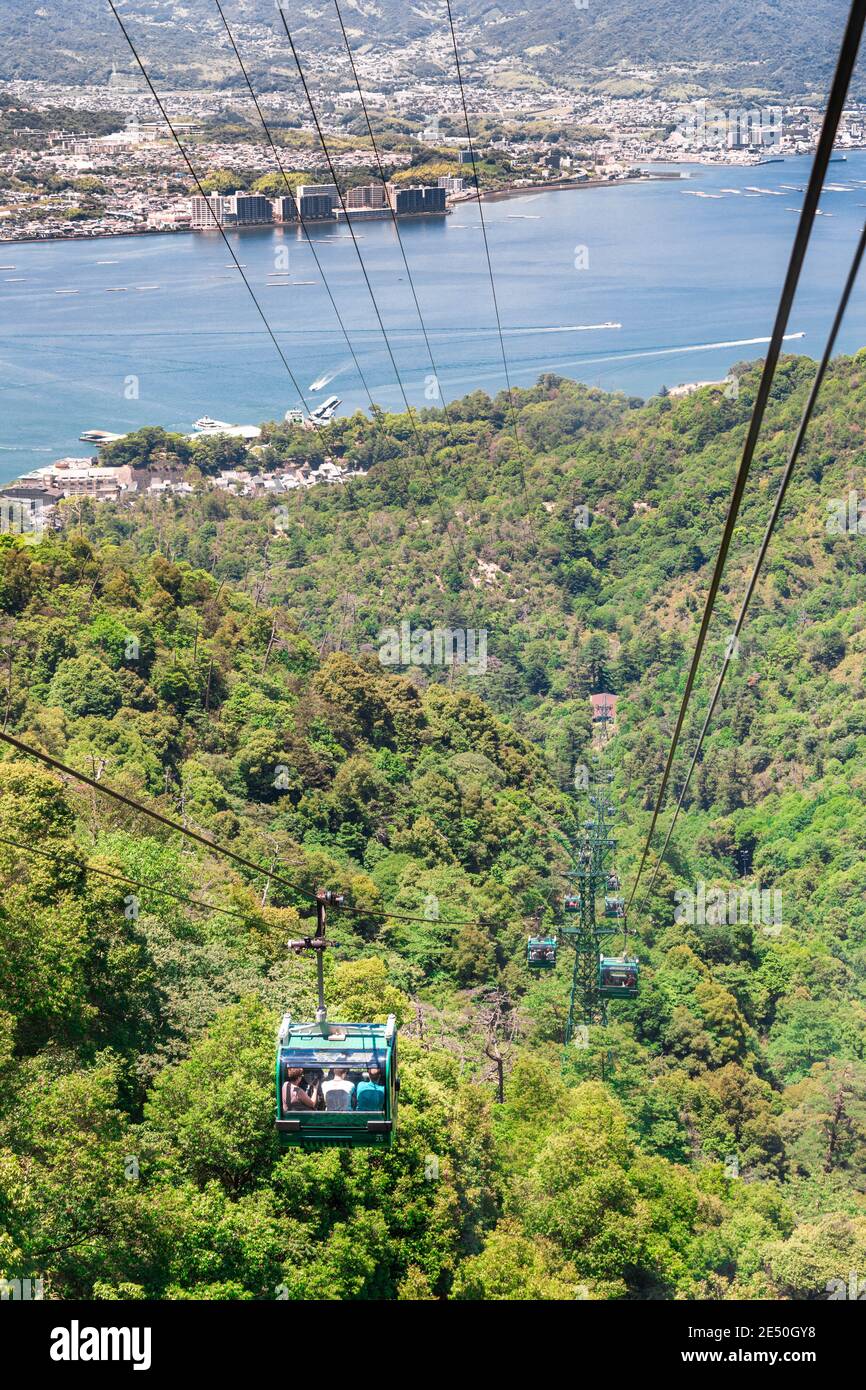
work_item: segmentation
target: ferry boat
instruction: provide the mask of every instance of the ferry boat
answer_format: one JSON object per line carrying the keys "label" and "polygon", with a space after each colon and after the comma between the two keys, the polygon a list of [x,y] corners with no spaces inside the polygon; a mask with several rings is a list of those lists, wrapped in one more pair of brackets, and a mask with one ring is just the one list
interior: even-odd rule
{"label": "ferry boat", "polygon": [[116,442],[125,437],[124,435],[102,430],[94,429],[90,429],[83,432],[79,437],[79,441],[93,444],[99,447]]}
{"label": "ferry boat", "polygon": [[310,412],[310,418],[320,423],[325,423],[330,421],[337,409],[341,403],[341,399],[334,395],[329,397],[320,405]]}
{"label": "ferry boat", "polygon": [[237,425],[213,419],[207,415],[194,422],[193,428],[194,433],[190,438],[205,436],[225,436],[252,441],[261,437],[261,427],[250,425]]}
{"label": "ferry boat", "polygon": [[193,423],[193,429],[198,432],[203,434],[218,433],[223,433],[231,430],[235,427],[229,423],[216,420],[208,416],[204,416]]}

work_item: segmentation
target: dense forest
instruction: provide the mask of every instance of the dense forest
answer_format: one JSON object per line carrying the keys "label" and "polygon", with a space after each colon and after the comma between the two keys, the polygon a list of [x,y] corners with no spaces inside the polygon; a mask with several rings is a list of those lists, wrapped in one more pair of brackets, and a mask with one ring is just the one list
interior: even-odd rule
{"label": "dense forest", "polygon": [[[65,1299],[818,1299],[866,1263],[866,870],[866,541],[858,507],[865,459],[866,352],[832,365],[728,684],[653,893],[632,922],[642,986],[578,1047],[562,1049],[573,957],[563,948],[555,971],[534,979],[525,965],[528,923],[560,928],[569,836],[586,813],[573,770],[593,758],[589,695],[608,689],[620,698],[610,755],[622,881],[632,883],[672,729],[760,368],[739,363],[736,388],[639,401],[548,376],[510,403],[478,394],[422,415],[335,420],[327,438],[332,457],[368,472],[353,483],[254,501],[217,492],[189,458],[194,495],[78,508],[45,539],[0,537],[0,715],[6,732],[262,865],[246,872],[89,788],[7,749],[0,762],[0,1275],[43,1279],[46,1297]],[[310,897],[319,886],[345,891],[353,911],[332,914],[325,981],[331,1014],[400,1022],[402,1084],[398,1136],[389,1152],[281,1150],[273,1126],[273,1046],[279,1015],[312,1018],[315,970],[285,942],[310,928]],[[723,586],[673,788],[690,754],[815,366],[807,359],[783,358]],[[383,632],[404,625],[486,633],[485,662],[383,661]],[[683,913],[683,894],[764,890],[782,907],[770,920]],[[298,431],[269,425],[264,465],[299,457]]]}

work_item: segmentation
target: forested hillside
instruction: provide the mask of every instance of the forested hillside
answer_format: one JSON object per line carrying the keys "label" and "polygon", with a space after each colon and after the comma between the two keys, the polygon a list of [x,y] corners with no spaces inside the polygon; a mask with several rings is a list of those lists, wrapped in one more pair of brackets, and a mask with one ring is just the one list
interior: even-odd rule
{"label": "forested hillside", "polygon": [[[741,363],[735,400],[716,388],[642,403],[549,377],[508,404],[479,394],[420,418],[423,459],[405,416],[333,422],[332,455],[370,472],[359,482],[257,502],[202,488],[189,498],[80,509],[62,534],[38,542],[0,537],[0,713],[5,731],[263,865],[260,875],[241,870],[109,799],[8,750],[0,762],[0,1274],[42,1277],[52,1298],[600,1299],[817,1298],[866,1262],[866,919],[863,854],[866,837],[866,538],[856,527],[865,456],[866,352],[832,366],[724,697],[651,901],[631,922],[642,972],[640,997],[611,1003],[609,1026],[562,1055],[572,959],[564,947],[555,973],[531,979],[524,960],[529,920],[559,929],[567,859],[560,837],[587,813],[571,787],[575,765],[592,761],[589,694],[609,689],[620,697],[609,753],[620,814],[618,868],[629,889],[660,776],[759,373]],[[287,952],[286,939],[308,929],[315,888],[345,889],[354,911],[332,914],[325,976],[331,1014],[401,1021],[400,1131],[388,1153],[280,1151],[273,1127],[273,1043],[279,1015],[313,1016],[314,965]],[[683,746],[690,753],[815,365],[789,357],[781,364]],[[383,632],[401,626],[486,631],[486,667],[382,664]],[[677,907],[701,885],[779,893],[781,921],[694,922]],[[263,468],[303,452],[299,431],[270,425]]]}

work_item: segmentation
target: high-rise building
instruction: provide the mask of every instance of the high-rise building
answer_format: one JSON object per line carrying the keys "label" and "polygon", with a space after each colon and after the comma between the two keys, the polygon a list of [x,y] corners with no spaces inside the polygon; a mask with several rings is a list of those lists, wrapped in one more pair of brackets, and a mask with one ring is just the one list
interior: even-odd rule
{"label": "high-rise building", "polygon": [[345,197],[345,204],[348,209],[356,209],[373,208],[380,209],[386,207],[386,194],[385,189],[381,183],[374,183],[353,188],[348,191]]}
{"label": "high-rise building", "polygon": [[388,184],[388,191],[389,200],[395,213],[404,214],[423,212],[423,189],[417,186],[413,187],[400,186],[393,184]]}
{"label": "high-rise building", "polygon": [[428,213],[440,213],[446,211],[446,190],[438,186],[424,186],[422,190],[423,194],[423,210]]}
{"label": "high-rise building", "polygon": [[464,191],[465,181],[461,176],[450,176],[440,176],[437,181],[438,187],[444,189],[447,194],[455,194]]}
{"label": "high-rise building", "polygon": [[434,185],[416,186],[408,187],[388,184],[389,201],[396,215],[415,215],[425,213],[446,213],[446,190]]}
{"label": "high-rise building", "polygon": [[273,211],[270,200],[265,196],[257,194],[246,194],[236,193],[229,201],[236,225],[256,225],[271,222],[273,217]]}
{"label": "high-rise building", "polygon": [[332,198],[326,194],[300,194],[303,186],[299,186],[298,192],[300,195],[298,204],[300,216],[304,221],[329,219],[333,217]]}
{"label": "high-rise building", "polygon": [[326,196],[330,198],[332,205],[339,204],[339,196],[337,188],[335,184],[331,183],[329,184],[302,184],[297,186],[297,195],[300,199],[306,196]]}
{"label": "high-rise building", "polygon": [[215,230],[221,224],[225,224],[227,220],[232,214],[231,199],[222,195],[214,194],[205,197],[197,195],[190,198],[191,227],[196,230]]}
{"label": "high-rise building", "polygon": [[294,196],[287,194],[272,200],[273,216],[274,221],[281,222],[293,222],[298,220],[298,210]]}

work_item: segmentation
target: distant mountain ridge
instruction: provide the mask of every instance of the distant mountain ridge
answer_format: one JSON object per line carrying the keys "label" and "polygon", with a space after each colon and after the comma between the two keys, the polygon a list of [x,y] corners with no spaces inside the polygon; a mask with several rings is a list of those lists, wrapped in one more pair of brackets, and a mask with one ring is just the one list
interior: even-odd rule
{"label": "distant mountain ridge", "polygon": [[[466,56],[466,78],[472,80],[474,59],[506,58],[549,81],[565,78],[589,86],[617,82],[617,66],[684,64],[681,84],[747,92],[820,93],[827,86],[841,38],[845,9],[830,0],[757,0],[749,6],[730,0],[699,8],[690,0],[616,0],[603,6],[592,0],[579,9],[580,0],[554,0],[540,8],[519,0],[461,0],[452,10]],[[102,82],[109,77],[113,64],[127,69],[131,56],[106,4],[94,2],[65,11],[62,7],[33,6],[26,0],[4,0],[0,22],[0,79],[37,79],[64,82]],[[179,5],[171,0],[138,0],[122,12],[132,35],[156,73],[178,85],[203,86],[235,81],[230,65],[224,61],[226,39],[216,8],[209,0]],[[447,12],[440,0],[407,5],[398,0],[346,0],[340,8],[354,43],[395,47],[418,38],[448,37]],[[283,66],[268,36],[282,33],[272,0],[235,0],[225,8],[252,59],[280,70]],[[287,22],[303,47],[323,53],[332,42],[336,56],[342,49],[336,11],[329,3],[319,6],[287,6]]]}

